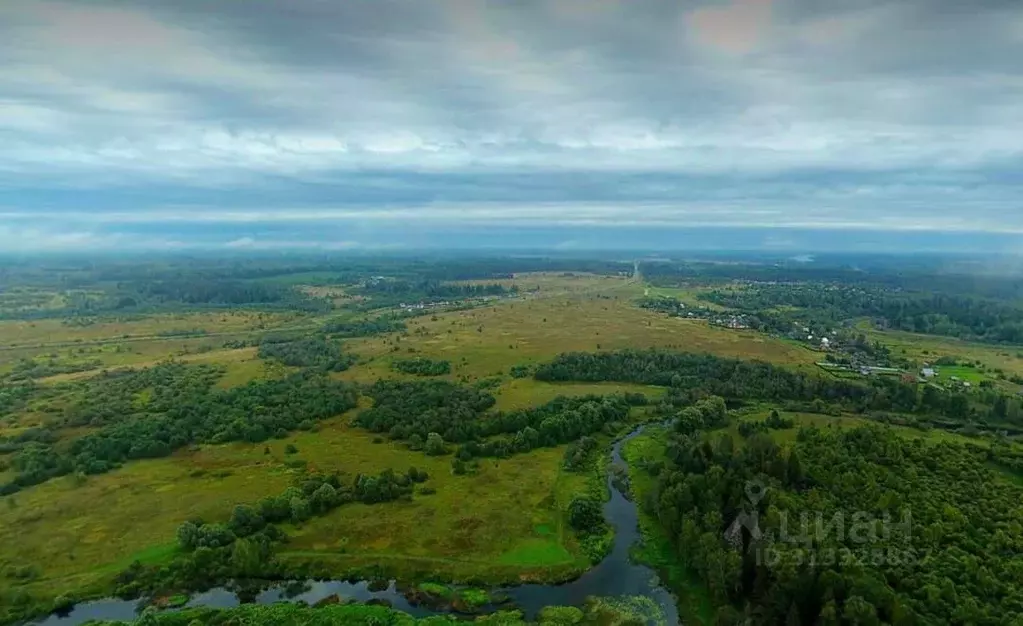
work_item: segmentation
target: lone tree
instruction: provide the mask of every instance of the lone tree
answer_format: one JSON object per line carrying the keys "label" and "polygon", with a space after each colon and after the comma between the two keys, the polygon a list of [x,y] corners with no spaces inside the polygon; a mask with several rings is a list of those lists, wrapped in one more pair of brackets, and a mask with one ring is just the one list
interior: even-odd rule
{"label": "lone tree", "polygon": [[427,435],[424,451],[429,455],[436,456],[445,454],[447,452],[444,440],[439,433],[432,432]]}

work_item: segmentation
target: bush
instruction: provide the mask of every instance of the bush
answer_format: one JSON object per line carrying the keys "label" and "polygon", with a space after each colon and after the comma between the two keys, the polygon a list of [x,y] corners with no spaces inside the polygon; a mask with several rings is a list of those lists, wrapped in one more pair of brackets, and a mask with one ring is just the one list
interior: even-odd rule
{"label": "bush", "polygon": [[605,523],[601,503],[594,499],[587,497],[577,497],[571,503],[569,509],[569,521],[571,526],[578,531],[584,534],[596,534],[603,531]]}
{"label": "bush", "polygon": [[451,365],[449,361],[445,360],[434,360],[422,357],[396,360],[392,362],[392,369],[402,373],[423,376],[437,376],[449,374],[451,371]]}

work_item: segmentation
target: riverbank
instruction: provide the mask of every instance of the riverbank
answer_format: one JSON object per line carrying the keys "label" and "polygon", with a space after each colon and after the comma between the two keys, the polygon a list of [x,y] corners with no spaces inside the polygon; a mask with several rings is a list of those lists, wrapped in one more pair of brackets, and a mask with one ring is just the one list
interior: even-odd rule
{"label": "riverbank", "polygon": [[[302,624],[306,626],[332,626],[338,624],[349,626],[418,626],[467,623],[454,616],[436,616],[419,618],[386,606],[361,604],[338,604],[314,607],[297,604],[275,604],[268,606],[246,605],[231,609],[189,609],[184,611],[155,614],[148,617],[146,623],[156,626],[189,626],[196,623],[207,625],[234,624],[250,624],[271,625]],[[519,610],[503,611],[475,618],[472,622],[504,626],[558,626],[570,624],[585,626],[634,623],[663,624],[663,619],[657,608],[648,598],[591,598],[581,607],[550,606],[544,608],[536,618],[527,620]],[[96,626],[116,624],[120,622],[99,622]]]}
{"label": "riverbank", "polygon": [[[613,541],[607,556],[597,565],[568,583],[558,585],[533,583],[477,590],[491,598],[507,599],[508,605],[521,610],[526,618],[533,619],[549,606],[584,606],[591,597],[639,596],[647,598],[657,606],[667,625],[678,624],[678,618],[671,593],[659,585],[653,571],[647,566],[631,562],[628,554],[638,538],[639,521],[637,508],[619,489],[614,478],[614,466],[627,469],[621,453],[623,444],[642,433],[646,426],[640,425],[612,444],[610,455],[604,454],[586,479],[602,478],[599,493],[609,496],[604,505],[604,516],[613,532]],[[425,585],[402,587],[392,580],[385,585],[371,581],[351,582],[336,580],[310,583],[304,593],[289,596],[281,585],[246,599],[262,605],[288,600],[314,604],[329,598],[387,603],[413,616],[444,614],[459,610],[459,606],[423,606],[421,590]],[[89,620],[126,620],[135,616],[138,605],[133,601],[107,599],[78,605],[65,615],[53,615],[37,624],[48,626],[73,626]],[[240,598],[228,589],[219,588],[191,597],[187,606],[191,608],[231,608],[240,605]],[[373,581],[381,581],[380,569],[374,569]],[[452,589],[452,596],[462,597],[461,589]],[[487,608],[497,611],[503,607],[490,603]]]}
{"label": "riverbank", "polygon": [[696,625],[711,626],[714,622],[716,609],[706,588],[696,575],[678,558],[668,538],[654,519],[647,511],[645,504],[655,493],[656,476],[647,469],[652,465],[664,462],[667,439],[667,429],[661,426],[650,426],[641,433],[630,439],[623,445],[623,456],[629,467],[629,491],[637,510],[641,539],[633,547],[631,554],[636,561],[647,565],[655,570],[669,590],[675,595],[681,622],[691,626]]}

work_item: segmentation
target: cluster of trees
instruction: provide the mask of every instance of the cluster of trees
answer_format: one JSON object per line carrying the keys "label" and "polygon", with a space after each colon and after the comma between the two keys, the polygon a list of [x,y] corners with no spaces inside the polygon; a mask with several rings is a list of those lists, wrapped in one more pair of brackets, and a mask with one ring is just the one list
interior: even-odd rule
{"label": "cluster of trees", "polygon": [[886,429],[874,427],[839,431],[802,428],[788,452],[760,431],[736,443],[728,433],[681,430],[668,445],[668,464],[659,473],[656,490],[644,505],[654,514],[680,556],[702,578],[717,601],[729,605],[718,614],[719,623],[790,624],[1007,624],[1023,618],[1023,529],[1018,518],[1023,488],[997,476],[985,464],[986,456],[965,446],[905,439]]}
{"label": "cluster of trees", "polygon": [[598,432],[606,425],[622,422],[627,419],[630,407],[645,404],[645,398],[641,394],[631,395],[613,394],[602,396],[589,394],[584,396],[570,397],[560,396],[541,406],[490,415],[486,419],[484,435],[522,433],[528,428],[536,429],[540,445],[549,446],[574,441],[583,436]]}
{"label": "cluster of trees", "polygon": [[758,421],[742,420],[738,422],[737,429],[740,435],[746,439],[757,433],[766,433],[772,430],[783,430],[793,428],[795,424],[793,420],[781,417],[777,410],[772,409],[767,419],[763,421]]}
{"label": "cluster of trees", "polygon": [[641,394],[599,396],[559,397],[541,406],[508,412],[492,412],[493,396],[481,390],[444,381],[407,381],[379,380],[366,391],[374,400],[374,406],[361,412],[356,418],[356,424],[374,432],[387,433],[391,439],[407,441],[412,449],[421,449],[430,454],[445,454],[448,443],[461,444],[457,456],[463,463],[478,457],[505,457],[537,448],[572,442],[625,421],[632,406],[645,404],[646,398]]}
{"label": "cluster of trees", "polygon": [[576,472],[581,471],[589,465],[593,458],[593,453],[597,450],[598,446],[596,439],[589,436],[583,436],[577,441],[570,444],[566,449],[563,461],[563,466],[567,471]]}
{"label": "cluster of trees", "polygon": [[62,420],[64,426],[101,426],[143,413],[164,413],[184,402],[208,394],[225,371],[222,367],[208,364],[188,365],[178,361],[168,361],[152,367],[137,369],[108,371],[75,386],[78,400],[63,411]]}
{"label": "cluster of trees", "polygon": [[96,359],[71,363],[62,363],[52,358],[45,361],[30,359],[20,359],[4,377],[4,384],[14,383],[63,374],[92,370],[102,366],[102,362]]}
{"label": "cluster of trees", "polygon": [[340,342],[333,342],[323,337],[309,337],[297,339],[281,339],[273,337],[266,337],[259,343],[258,356],[262,359],[275,360],[285,365],[298,367],[311,368],[321,371],[334,372],[344,371],[353,365],[356,360],[354,356],[344,351]]}
{"label": "cluster of trees", "polygon": [[508,289],[499,283],[483,284],[472,284],[444,282],[436,279],[408,280],[401,279],[369,279],[357,290],[363,294],[393,299],[397,298],[416,301],[450,300],[497,295],[513,294],[518,292],[518,287],[514,285]]}
{"label": "cluster of trees", "polygon": [[39,427],[32,427],[16,433],[16,434],[0,437],[0,454],[6,454],[18,451],[23,448],[26,444],[31,443],[50,444],[55,443],[58,439],[57,435],[52,429]]}
{"label": "cluster of trees", "polygon": [[679,411],[674,421],[675,431],[682,433],[691,433],[706,429],[711,429],[723,426],[727,421],[728,417],[727,406],[723,398],[716,396],[712,396],[700,400],[691,406],[686,407]]}
{"label": "cluster of trees", "polygon": [[379,316],[371,319],[355,320],[337,320],[329,321],[323,325],[321,330],[325,333],[335,336],[348,338],[369,336],[407,330],[406,324],[398,318],[391,316]]}
{"label": "cluster of trees", "polygon": [[25,404],[35,393],[37,389],[37,385],[29,381],[24,382],[14,383],[9,384],[5,381],[0,387],[0,417],[6,416],[23,408]]}
{"label": "cluster of trees", "polygon": [[265,498],[255,506],[237,505],[226,523],[208,523],[197,519],[189,520],[180,525],[176,534],[181,551],[169,564],[145,566],[137,561],[117,576],[117,594],[122,597],[135,597],[145,594],[203,590],[233,579],[274,579],[284,575],[274,556],[275,545],[287,537],[276,523],[301,523],[315,516],[321,516],[340,506],[355,501],[370,504],[390,501],[411,496],[415,484],[424,482],[429,476],[424,472],[411,467],[406,473],[399,473],[389,469],[375,476],[359,474],[347,482],[337,474],[308,476],[278,495]]}
{"label": "cluster of trees", "polygon": [[622,423],[627,420],[631,405],[620,395],[598,396],[591,395],[580,397],[559,397],[542,406],[510,412],[489,414],[484,421],[483,436],[489,439],[468,441],[458,449],[457,457],[464,462],[477,457],[494,457],[503,458],[540,447],[548,447],[576,441],[582,437],[603,431],[610,433],[617,431]]}
{"label": "cluster of trees", "polygon": [[402,373],[421,376],[437,376],[449,374],[451,371],[451,363],[447,360],[437,360],[424,357],[417,357],[409,359],[397,359],[391,362],[392,369]]}
{"label": "cluster of trees", "polygon": [[238,440],[260,442],[273,436],[280,437],[297,428],[311,429],[316,421],[340,414],[356,406],[358,394],[352,386],[307,370],[280,380],[254,381],[242,386],[226,390],[209,389],[197,390],[158,402],[125,407],[127,412],[118,416],[105,415],[89,422],[103,424],[99,429],[74,440],[68,446],[54,446],[34,442],[26,445],[14,456],[12,464],[17,473],[14,479],[0,488],[0,493],[12,493],[25,486],[42,482],[52,477],[73,472],[94,474],[106,472],[129,460],[165,456],[190,443],[219,443]]}
{"label": "cluster of trees", "polygon": [[392,439],[407,440],[415,434],[424,443],[430,433],[437,433],[449,442],[461,442],[481,437],[482,431],[480,415],[495,404],[495,398],[490,394],[477,389],[444,381],[412,381],[378,380],[365,391],[374,401],[374,406],[359,413],[355,420],[356,424],[373,432],[388,433]]}
{"label": "cluster of trees", "polygon": [[522,364],[513,366],[509,370],[509,374],[514,378],[527,378],[533,375],[533,368],[528,365],[520,365]]}
{"label": "cluster of trees", "polygon": [[977,452],[980,454],[986,454],[988,460],[993,463],[1004,468],[1013,474],[1023,476],[1023,450],[1018,446],[1014,446],[1005,438],[1000,436],[991,443],[990,447],[986,449],[978,448]]}

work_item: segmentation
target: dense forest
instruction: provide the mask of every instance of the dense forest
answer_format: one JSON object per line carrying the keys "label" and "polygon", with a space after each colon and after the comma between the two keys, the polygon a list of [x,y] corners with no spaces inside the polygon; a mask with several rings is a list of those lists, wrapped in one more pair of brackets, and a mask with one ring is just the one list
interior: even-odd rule
{"label": "dense forest", "polygon": [[723,262],[708,259],[682,262],[642,262],[640,268],[643,277],[653,285],[669,287],[684,283],[714,286],[725,286],[733,283],[754,284],[780,283],[785,284],[810,283],[853,286],[858,288],[937,293],[1014,301],[1023,298],[1023,282],[1015,272],[990,271],[990,259],[966,258],[957,263],[947,256],[921,254],[913,255],[853,254],[849,255],[815,255],[812,263],[786,258],[772,258],[768,255],[752,255],[747,258],[731,258]]}
{"label": "dense forest", "polygon": [[182,280],[154,281],[134,280],[120,283],[103,285],[100,291],[95,284],[87,291],[62,291],[63,306],[56,308],[34,307],[0,311],[0,319],[39,319],[56,317],[75,318],[105,314],[117,315],[186,310],[235,308],[241,306],[251,309],[284,310],[318,312],[329,310],[328,302],[309,297],[288,285],[196,277],[192,279]]}
{"label": "dense forest", "polygon": [[1023,308],[995,300],[963,295],[946,295],[927,292],[910,292],[842,284],[802,283],[798,284],[749,284],[736,288],[713,290],[701,296],[708,301],[744,312],[755,313],[780,307],[796,307],[801,310],[788,315],[801,321],[836,326],[846,320],[861,317],[877,318],[887,327],[899,330],[999,343],[1023,343]]}
{"label": "dense forest", "polygon": [[985,464],[985,456],[960,445],[910,440],[878,427],[841,431],[802,429],[795,444],[787,451],[759,431],[740,441],[707,429],[693,429],[681,422],[668,448],[668,465],[659,470],[657,490],[645,505],[656,517],[682,559],[699,574],[717,601],[727,605],[718,614],[718,624],[975,624],[979,625],[1016,624],[1023,619],[1023,529],[1019,526],[1023,489],[997,476]]}

